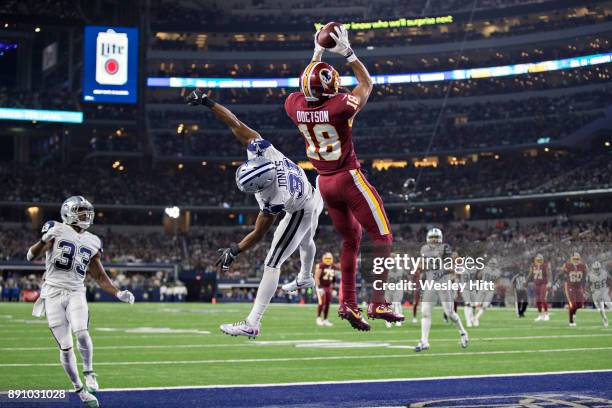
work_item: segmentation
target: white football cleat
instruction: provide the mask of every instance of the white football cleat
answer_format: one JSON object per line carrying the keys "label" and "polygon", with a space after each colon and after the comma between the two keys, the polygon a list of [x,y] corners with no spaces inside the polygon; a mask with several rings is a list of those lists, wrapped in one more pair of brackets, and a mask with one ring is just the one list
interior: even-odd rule
{"label": "white football cleat", "polygon": [[387,328],[391,328],[392,327],[392,323],[390,322],[385,321],[385,324]]}
{"label": "white football cleat", "polygon": [[317,317],[316,322],[317,326],[322,326],[324,325],[323,323],[323,319],[322,321],[321,317]]}
{"label": "white football cleat", "polygon": [[473,322],[472,323],[474,327],[479,327],[479,319],[473,319]]}
{"label": "white football cleat", "polygon": [[400,327],[402,326],[402,322],[400,321],[396,322],[395,323],[396,327]]}
{"label": "white football cleat", "polygon": [[418,319],[415,317],[412,318],[412,323],[414,324],[418,323]]}
{"label": "white football cleat", "polygon": [[333,326],[333,322],[332,324],[328,319],[324,319],[326,320],[323,320],[323,326],[327,327],[331,327]]}
{"label": "white football cleat", "polygon": [[430,349],[429,344],[420,342],[415,346],[414,350],[415,352],[419,352]]}
{"label": "white football cleat", "polygon": [[86,407],[91,408],[97,408],[99,407],[99,403],[96,397],[89,392],[83,387],[81,389],[76,391],[79,396],[79,397]]}
{"label": "white football cleat", "polygon": [[99,388],[97,381],[97,377],[95,373],[92,371],[88,372],[83,372],[83,373],[85,380],[85,389],[89,392],[95,395]]}
{"label": "white football cleat", "polygon": [[231,324],[222,324],[219,329],[226,334],[232,336],[245,336],[251,339],[255,339],[259,335],[260,331],[259,326],[251,326],[245,320]]}
{"label": "white football cleat", "polygon": [[570,323],[569,322],[569,327],[576,327],[576,323],[574,322]]}
{"label": "white football cleat", "polygon": [[463,332],[465,333],[461,333],[460,339],[460,343],[462,348],[466,348],[468,347],[468,343],[469,341],[467,333]]}
{"label": "white football cleat", "polygon": [[541,315],[538,316],[538,317],[533,320],[536,321],[543,321],[544,319],[545,318]]}
{"label": "white football cleat", "polygon": [[604,328],[608,328],[609,323],[607,318],[608,317],[604,318],[603,323]]}
{"label": "white football cleat", "polygon": [[472,327],[472,321],[468,319],[467,321],[466,319],[466,326],[469,327],[467,328]]}
{"label": "white football cleat", "polygon": [[294,292],[300,289],[313,288],[315,287],[315,281],[313,277],[309,275],[309,277],[302,281],[298,282],[297,278],[290,282],[284,285],[282,285],[282,290],[283,290],[287,292]]}
{"label": "white football cleat", "polygon": [[543,320],[545,321],[549,321],[550,319],[549,315],[547,314],[545,314]]}

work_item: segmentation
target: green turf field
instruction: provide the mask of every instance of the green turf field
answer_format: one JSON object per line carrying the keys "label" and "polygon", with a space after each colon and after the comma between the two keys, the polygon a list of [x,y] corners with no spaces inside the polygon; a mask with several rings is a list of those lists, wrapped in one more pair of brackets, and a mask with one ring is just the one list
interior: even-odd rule
{"label": "green turf field", "polygon": [[[529,310],[527,318],[519,320],[510,309],[487,310],[481,321],[481,326],[470,330],[470,346],[465,351],[459,348],[456,328],[442,322],[441,309],[435,309],[431,337],[431,350],[418,354],[406,346],[415,346],[420,334],[420,325],[409,323],[400,328],[387,329],[382,321],[375,321],[370,333],[357,332],[335,316],[336,306],[332,306],[332,329],[315,326],[315,306],[271,305],[262,323],[262,333],[257,341],[227,336],[218,331],[219,324],[243,319],[251,306],[247,304],[137,304],[133,306],[116,303],[90,304],[91,316],[90,330],[94,344],[94,366],[102,388],[182,386],[194,385],[268,383],[397,378],[600,369],[612,369],[612,329],[603,329],[598,312],[590,310],[580,310],[577,317],[578,327],[569,328],[565,310],[552,310],[550,322],[534,322],[535,313]],[[69,388],[68,380],[59,364],[57,348],[44,319],[37,322],[30,314],[32,304],[5,304],[0,304],[0,389],[46,389]],[[181,330],[187,332],[171,333],[153,333],[147,328]]]}

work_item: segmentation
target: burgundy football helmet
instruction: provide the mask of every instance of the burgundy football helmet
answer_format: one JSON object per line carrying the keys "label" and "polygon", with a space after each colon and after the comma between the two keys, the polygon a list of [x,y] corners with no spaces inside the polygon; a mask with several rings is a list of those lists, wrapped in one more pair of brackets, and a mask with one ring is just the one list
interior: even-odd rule
{"label": "burgundy football helmet", "polygon": [[303,72],[300,77],[300,89],[307,101],[312,102],[320,101],[323,98],[330,98],[337,94],[340,83],[340,78],[338,72],[330,65],[324,62],[316,61],[312,61]]}

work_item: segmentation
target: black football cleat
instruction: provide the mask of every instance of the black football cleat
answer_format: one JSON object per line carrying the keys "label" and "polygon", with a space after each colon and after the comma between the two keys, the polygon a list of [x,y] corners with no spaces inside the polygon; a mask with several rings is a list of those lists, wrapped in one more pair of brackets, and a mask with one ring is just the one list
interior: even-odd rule
{"label": "black football cleat", "polygon": [[338,315],[340,318],[348,321],[354,329],[361,331],[370,331],[371,327],[364,319],[360,309],[356,306],[350,306],[345,303],[342,303],[338,310]]}

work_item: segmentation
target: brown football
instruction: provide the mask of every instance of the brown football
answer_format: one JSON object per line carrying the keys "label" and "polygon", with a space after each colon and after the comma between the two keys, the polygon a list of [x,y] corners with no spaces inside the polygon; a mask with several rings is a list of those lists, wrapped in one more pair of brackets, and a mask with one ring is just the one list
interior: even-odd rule
{"label": "brown football", "polygon": [[330,22],[322,27],[317,36],[317,41],[319,45],[325,48],[333,48],[336,44],[334,39],[330,35],[331,31],[335,33],[334,29],[342,24],[334,22]]}

